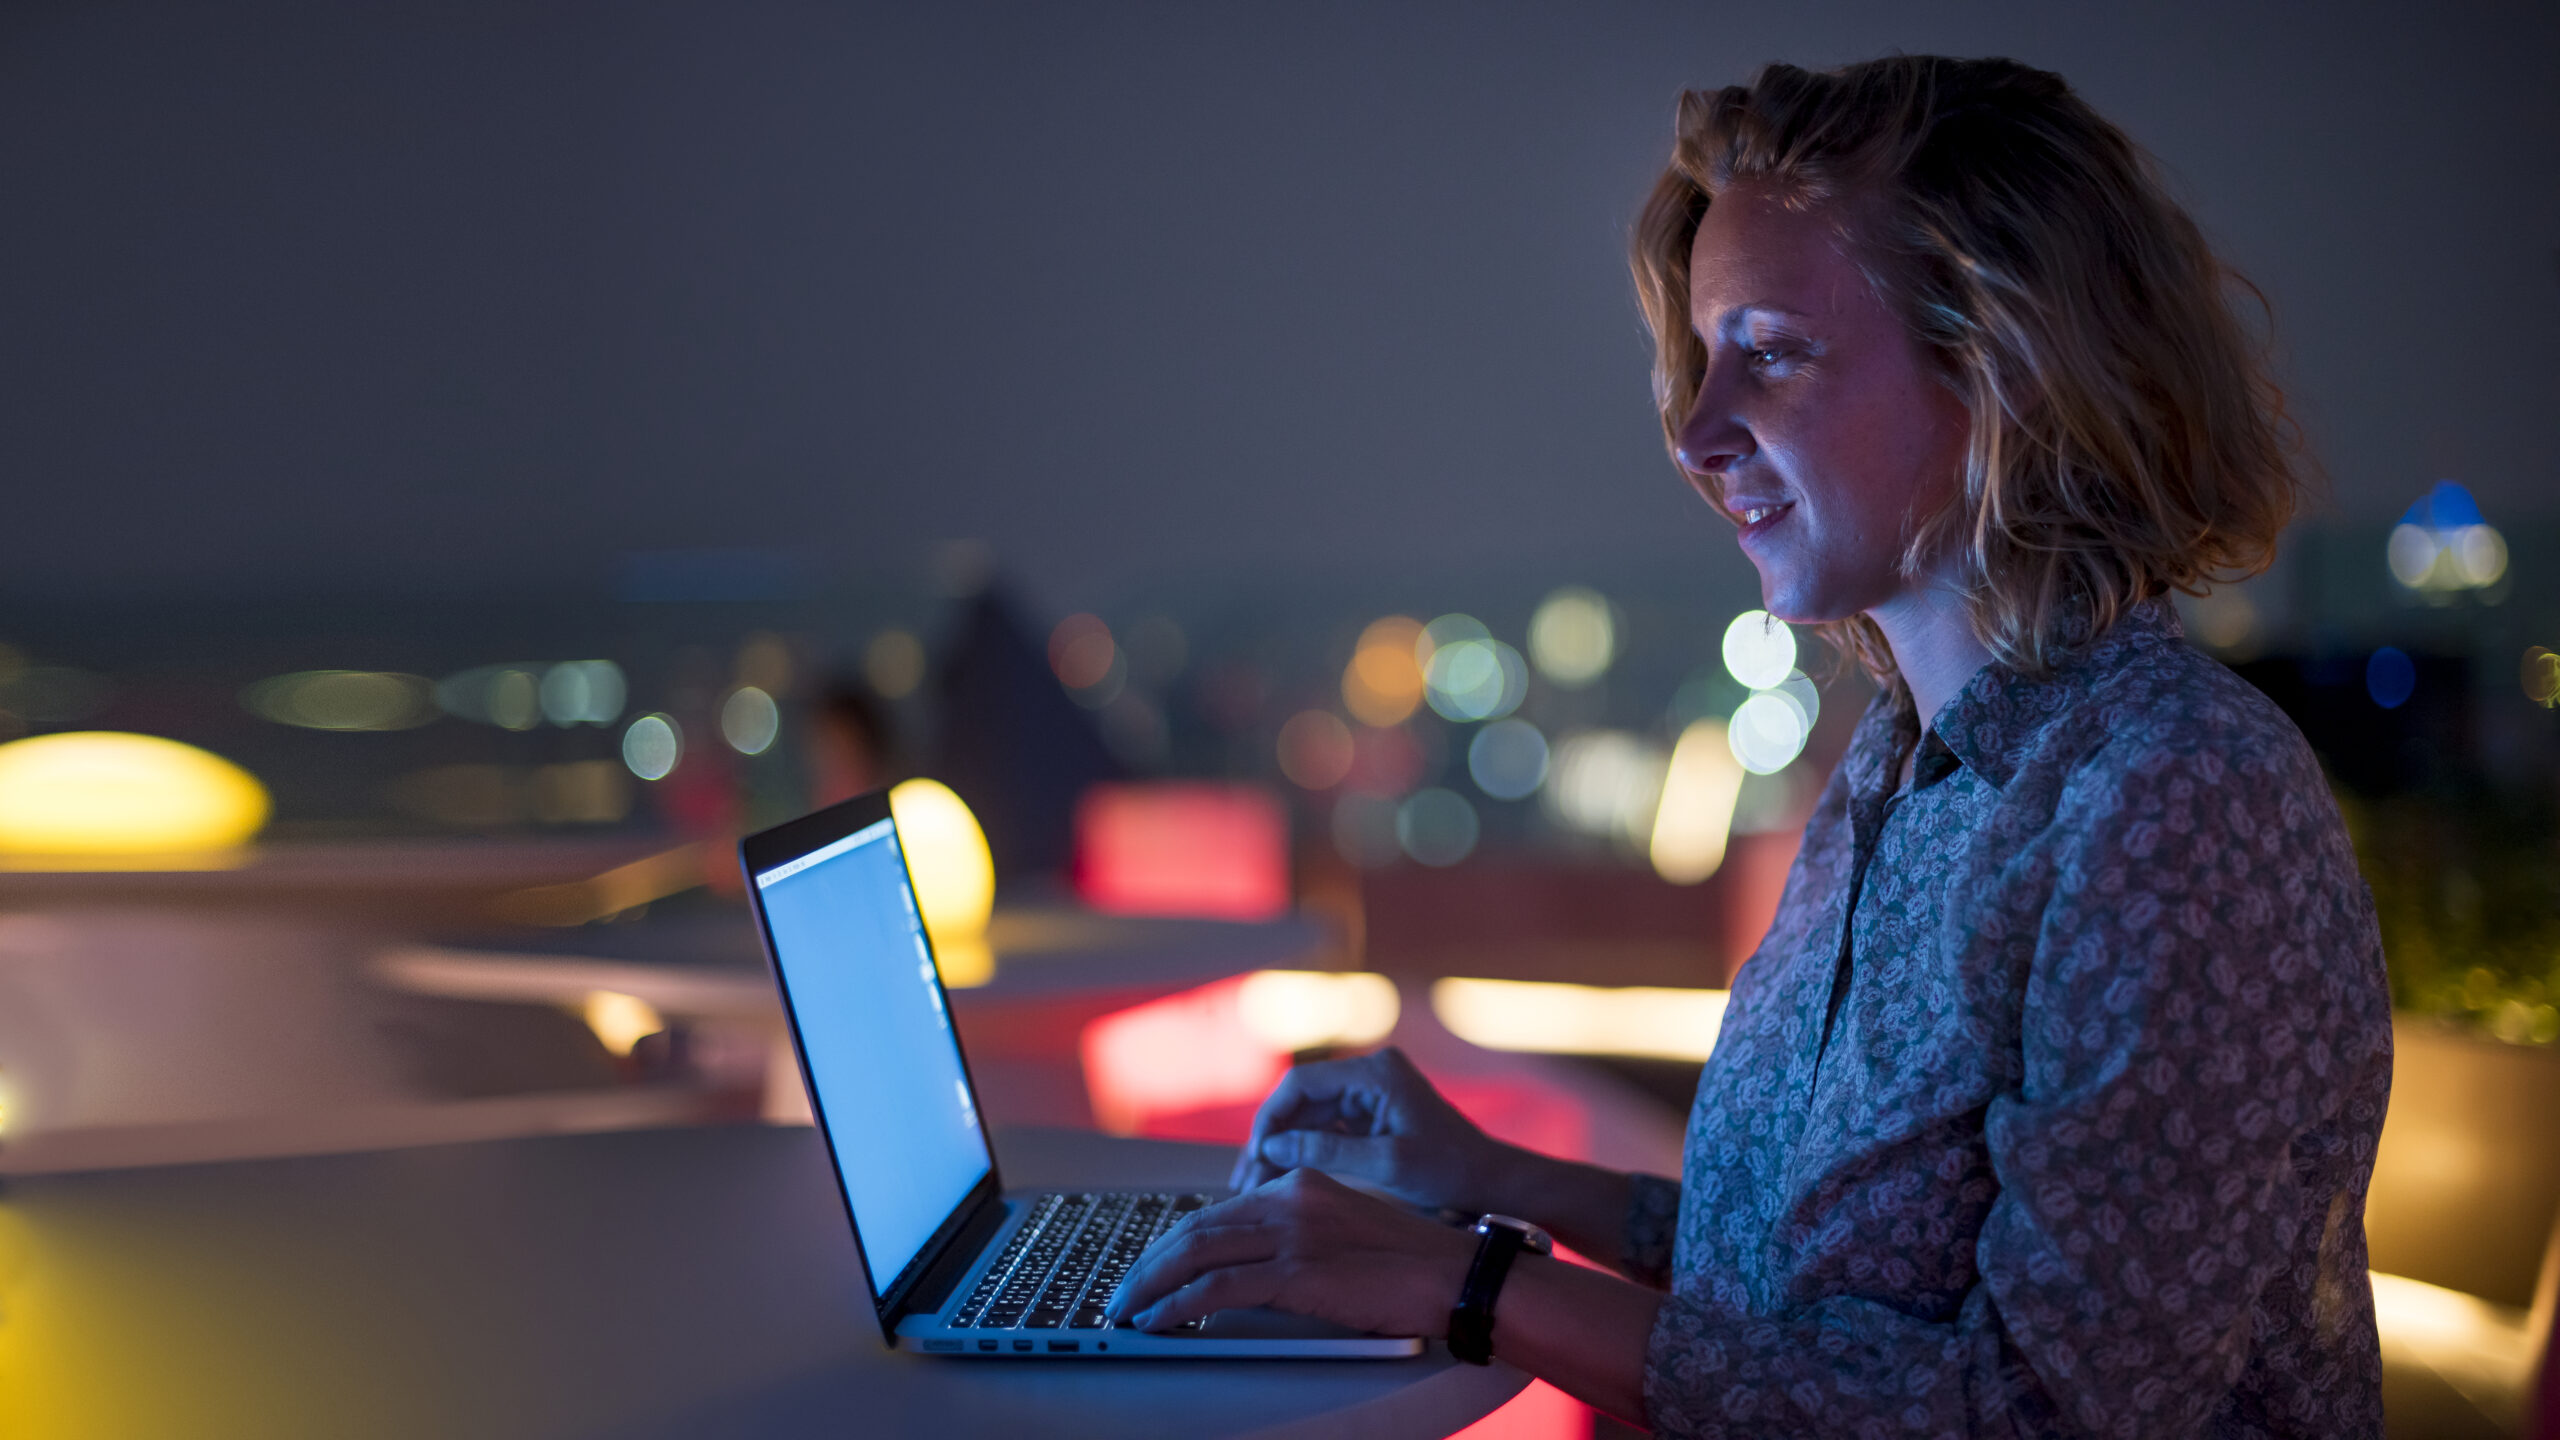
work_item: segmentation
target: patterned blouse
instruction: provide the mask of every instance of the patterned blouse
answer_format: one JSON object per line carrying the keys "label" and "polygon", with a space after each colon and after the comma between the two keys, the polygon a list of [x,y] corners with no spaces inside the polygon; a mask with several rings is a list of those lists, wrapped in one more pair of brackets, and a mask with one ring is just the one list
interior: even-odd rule
{"label": "patterned blouse", "polygon": [[2151,601],[2042,680],[1993,664],[1947,705],[1900,787],[1920,727],[1898,686],[1872,703],[1811,819],[1772,930],[1741,973],[1688,1125],[1682,1183],[1639,1176],[1627,1237],[1632,1266],[1671,1291],[1649,1342],[1644,1397],[1655,1429],[1678,1436],[2379,1436],[2380,1366],[2366,1265],[2362,1207],[2390,1083],[2389,1001],[2372,907],[2320,768],[2289,720],[2246,683],[2185,645],[2173,611]]}

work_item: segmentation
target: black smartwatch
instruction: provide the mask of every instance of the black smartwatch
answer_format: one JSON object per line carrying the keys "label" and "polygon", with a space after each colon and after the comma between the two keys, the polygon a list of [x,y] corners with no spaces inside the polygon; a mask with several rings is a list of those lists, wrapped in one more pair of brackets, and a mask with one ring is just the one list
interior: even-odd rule
{"label": "black smartwatch", "polygon": [[1543,1256],[1552,1253],[1553,1240],[1545,1231],[1527,1221],[1496,1214],[1485,1214],[1477,1220],[1471,1230],[1481,1240],[1448,1325],[1447,1346],[1454,1358],[1476,1365],[1490,1364],[1495,1302],[1516,1256],[1523,1251]]}

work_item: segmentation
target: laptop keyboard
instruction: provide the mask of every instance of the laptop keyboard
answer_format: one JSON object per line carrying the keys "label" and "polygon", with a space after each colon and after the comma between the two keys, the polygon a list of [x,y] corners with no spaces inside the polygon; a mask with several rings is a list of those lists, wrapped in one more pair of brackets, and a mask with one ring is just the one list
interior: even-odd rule
{"label": "laptop keyboard", "polygon": [[947,1324],[962,1329],[1095,1330],[1110,1328],[1105,1307],[1147,1245],[1183,1216],[1213,1202],[1205,1194],[1087,1193],[1043,1196]]}

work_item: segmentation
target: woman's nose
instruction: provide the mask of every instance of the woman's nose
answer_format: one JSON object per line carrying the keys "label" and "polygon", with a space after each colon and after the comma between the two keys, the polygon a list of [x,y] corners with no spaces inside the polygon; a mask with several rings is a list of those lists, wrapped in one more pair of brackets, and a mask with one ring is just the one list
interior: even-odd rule
{"label": "woman's nose", "polygon": [[1678,434],[1674,451],[1675,461],[1684,472],[1696,477],[1718,476],[1729,470],[1753,448],[1749,432],[1737,422],[1702,409],[1691,415]]}

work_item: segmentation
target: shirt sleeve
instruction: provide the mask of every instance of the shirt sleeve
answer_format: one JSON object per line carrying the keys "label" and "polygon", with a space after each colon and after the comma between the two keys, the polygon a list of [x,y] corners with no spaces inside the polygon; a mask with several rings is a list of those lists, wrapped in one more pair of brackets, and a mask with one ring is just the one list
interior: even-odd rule
{"label": "shirt sleeve", "polygon": [[2230,757],[2201,748],[2082,767],[2062,791],[2053,826],[2008,863],[2005,921],[2033,944],[2021,963],[2020,1081],[1993,1099],[1982,1124],[1999,1191],[1976,1239],[1976,1280],[1951,1320],[1925,1320],[1855,1296],[1836,1296],[1787,1315],[1751,1315],[1730,1276],[1683,1288],[1659,1312],[1644,1376],[1648,1416],[1661,1433],[1686,1436],[2102,1434],[2129,1439],[2197,1434],[2250,1359],[2254,1302],[2296,1253],[2304,1205],[2291,1152],[2298,1138],[2335,1112],[2368,1049],[2369,1008],[2353,994],[2373,947],[2370,911],[2316,766],[2295,746]]}
{"label": "shirt sleeve", "polygon": [[1622,1244],[1624,1273],[1656,1288],[1668,1287],[1681,1192],[1678,1183],[1655,1175],[1637,1174],[1632,1176],[1632,1191]]}

